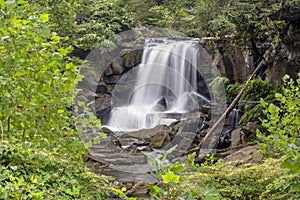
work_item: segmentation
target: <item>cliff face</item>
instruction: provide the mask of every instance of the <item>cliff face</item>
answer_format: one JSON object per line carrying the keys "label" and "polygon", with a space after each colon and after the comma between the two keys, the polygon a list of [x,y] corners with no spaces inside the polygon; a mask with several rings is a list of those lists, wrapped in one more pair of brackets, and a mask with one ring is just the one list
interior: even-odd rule
{"label": "cliff face", "polygon": [[274,85],[280,85],[282,82],[282,77],[286,74],[290,75],[292,78],[296,78],[298,73],[300,72],[300,9],[293,10],[282,10],[277,12],[269,17],[273,20],[285,20],[287,24],[286,30],[281,36],[281,41],[268,56],[267,60],[269,61],[269,67],[266,72],[266,80],[270,82]]}
{"label": "cliff face", "polygon": [[[269,16],[273,20],[285,20],[287,25],[286,29],[280,36],[281,41],[271,48],[267,50],[266,46],[270,46],[270,44],[259,44],[258,50],[266,59],[268,65],[259,73],[260,77],[276,86],[282,84],[282,77],[286,74],[290,75],[292,78],[296,78],[300,70],[300,9],[289,10],[285,9],[277,12]],[[215,50],[212,54],[214,57],[214,62],[220,71],[221,75],[229,78],[231,82],[244,82],[247,78],[255,68],[255,63],[258,63],[251,50],[243,46],[237,47],[233,47],[225,42],[216,46]],[[231,49],[225,51],[227,47],[231,47]]]}

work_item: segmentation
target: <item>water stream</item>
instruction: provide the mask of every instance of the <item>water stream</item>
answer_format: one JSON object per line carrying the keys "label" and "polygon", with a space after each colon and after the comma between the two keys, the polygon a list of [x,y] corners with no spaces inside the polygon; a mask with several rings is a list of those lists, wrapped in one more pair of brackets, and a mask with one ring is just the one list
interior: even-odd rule
{"label": "water stream", "polygon": [[[169,124],[175,120],[170,117],[166,117],[168,113],[177,114],[181,114],[189,112],[198,108],[199,104],[210,101],[201,94],[201,89],[198,85],[199,81],[199,75],[197,70],[199,49],[199,39],[185,39],[181,40],[162,38],[146,39],[141,64],[129,73],[134,73],[132,77],[133,86],[122,96],[118,96],[117,101],[122,103],[115,104],[118,106],[113,107],[110,114],[109,120],[106,126],[114,131],[125,131],[125,132],[142,129],[155,127],[159,124]],[[120,84],[126,85],[126,81]]]}

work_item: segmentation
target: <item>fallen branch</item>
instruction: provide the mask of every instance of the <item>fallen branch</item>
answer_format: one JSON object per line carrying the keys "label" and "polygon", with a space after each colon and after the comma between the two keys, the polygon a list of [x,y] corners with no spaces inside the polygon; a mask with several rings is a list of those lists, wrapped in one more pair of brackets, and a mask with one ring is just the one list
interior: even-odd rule
{"label": "fallen branch", "polygon": [[214,132],[220,123],[220,122],[224,120],[227,114],[230,113],[230,112],[238,102],[243,93],[249,84],[250,82],[253,78],[260,70],[264,65],[264,59],[263,59],[256,68],[248,79],[245,84],[242,88],[238,94],[226,110],[213,126],[208,132],[204,138],[203,138],[199,144],[199,147],[201,147],[208,139]]}

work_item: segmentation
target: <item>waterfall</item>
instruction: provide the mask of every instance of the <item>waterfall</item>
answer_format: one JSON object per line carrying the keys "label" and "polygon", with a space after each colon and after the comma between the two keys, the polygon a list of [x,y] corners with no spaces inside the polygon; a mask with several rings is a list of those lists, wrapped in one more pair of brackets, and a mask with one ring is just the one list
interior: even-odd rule
{"label": "waterfall", "polygon": [[198,56],[200,44],[198,39],[184,39],[180,40],[163,38],[152,38],[145,41],[143,54],[141,63],[136,68],[136,74],[134,74],[134,85],[131,90],[127,92],[127,100],[117,106],[112,108],[107,126],[114,131],[129,131],[154,127],[160,124],[169,124],[173,121],[172,114],[181,114],[186,113],[198,108],[200,101],[205,102],[209,101],[199,92],[202,88],[198,88],[199,76],[197,69],[199,62]]}

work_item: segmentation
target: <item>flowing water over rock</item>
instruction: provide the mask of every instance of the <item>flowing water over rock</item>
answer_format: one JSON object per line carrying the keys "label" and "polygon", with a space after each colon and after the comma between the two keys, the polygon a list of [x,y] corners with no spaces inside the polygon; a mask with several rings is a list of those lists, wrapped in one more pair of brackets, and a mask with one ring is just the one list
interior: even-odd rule
{"label": "flowing water over rock", "polygon": [[210,101],[200,93],[201,89],[198,85],[200,76],[197,70],[199,63],[199,48],[200,44],[198,39],[190,39],[178,40],[162,38],[156,39],[146,39],[141,64],[135,70],[131,70],[129,74],[119,82],[116,88],[127,86],[126,93],[115,93],[113,100],[114,105],[111,111],[109,120],[106,126],[112,130],[126,132],[141,129],[152,128],[160,124],[169,124],[181,117],[181,114],[189,112],[199,108],[199,104]]}
{"label": "flowing water over rock", "polygon": [[[199,39],[181,38],[154,38],[146,39],[143,47],[131,51],[125,48],[112,59],[108,67],[104,69],[96,90],[95,109],[97,115],[102,121],[104,125],[101,131],[97,130],[92,130],[81,138],[85,141],[92,141],[90,157],[96,164],[95,171],[101,174],[114,175],[120,180],[144,180],[148,182],[154,182],[148,171],[157,170],[149,160],[154,159],[159,163],[165,153],[169,152],[166,163],[173,163],[177,161],[184,161],[187,152],[196,147],[224,109],[223,101],[217,98],[224,96],[219,86],[216,92],[212,90],[211,84],[215,77],[219,76],[218,70],[213,64],[210,56],[200,43]],[[215,148],[222,127],[211,137],[214,138],[203,145],[205,149]],[[103,132],[107,134],[108,138],[101,138]],[[91,60],[97,65],[99,59]],[[100,143],[96,143],[98,137],[102,139]],[[90,83],[90,78],[86,77],[86,82]],[[93,101],[87,103],[93,106]],[[84,97],[89,93],[83,92]],[[129,60],[134,58],[134,62]],[[106,58],[111,56],[102,56]]]}

